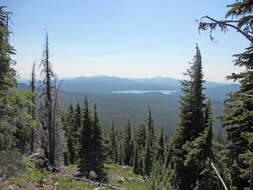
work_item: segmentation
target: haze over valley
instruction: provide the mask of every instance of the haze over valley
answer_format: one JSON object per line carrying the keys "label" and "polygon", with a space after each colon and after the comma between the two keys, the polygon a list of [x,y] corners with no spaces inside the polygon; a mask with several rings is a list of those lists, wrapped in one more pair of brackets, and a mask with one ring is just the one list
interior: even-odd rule
{"label": "haze over valley", "polygon": [[[64,109],[67,110],[70,104],[75,104],[79,101],[82,105],[86,95],[89,97],[91,105],[97,103],[99,112],[103,126],[110,127],[112,123],[121,128],[127,124],[127,120],[130,119],[135,127],[142,123],[147,114],[147,107],[150,106],[154,116],[155,122],[158,128],[162,128],[173,131],[178,124],[178,105],[179,100],[182,95],[180,80],[171,78],[157,77],[156,78],[140,79],[122,78],[102,75],[104,76],[68,78],[59,79],[61,92],[61,101]],[[220,83],[207,81],[205,84],[206,89],[204,91],[207,97],[211,97],[215,117],[223,115],[223,102],[227,93],[236,91],[239,87],[239,84],[235,83]],[[20,79],[19,89],[29,90],[28,86],[29,80],[24,79]],[[215,123],[215,128],[217,131],[221,131],[221,124],[217,119]]]}

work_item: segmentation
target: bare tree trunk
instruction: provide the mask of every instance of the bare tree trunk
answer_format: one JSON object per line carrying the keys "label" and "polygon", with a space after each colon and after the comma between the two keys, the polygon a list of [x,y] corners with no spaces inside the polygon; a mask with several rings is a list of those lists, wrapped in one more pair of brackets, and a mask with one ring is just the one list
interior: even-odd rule
{"label": "bare tree trunk", "polygon": [[45,49],[43,53],[43,58],[41,62],[41,66],[43,67],[41,74],[44,75],[43,86],[43,91],[42,93],[45,98],[44,100],[45,102],[45,127],[47,128],[48,134],[48,154],[45,155],[49,158],[49,162],[53,167],[55,164],[55,139],[53,119],[53,88],[52,81],[53,83],[54,74],[51,67],[52,67],[49,60],[49,50],[48,35],[46,32],[46,40]]}
{"label": "bare tree trunk", "polygon": [[[34,93],[35,93],[35,68],[36,64],[34,63],[33,62],[32,72],[32,76],[30,88],[31,88],[31,92]],[[34,140],[35,136],[34,129],[32,126],[31,130],[31,134],[30,139],[31,137],[30,144],[30,152],[33,153],[35,149],[34,146],[35,148],[35,138]],[[34,120],[36,119],[35,116],[36,107],[35,102],[35,97],[32,98],[32,104],[33,102],[34,106],[31,111],[32,119]]]}
{"label": "bare tree trunk", "polygon": [[211,161],[211,165],[217,175],[223,186],[225,190],[229,190],[228,189],[225,183],[220,175],[218,171],[212,162]]}
{"label": "bare tree trunk", "polygon": [[63,155],[64,149],[64,135],[63,130],[60,125],[60,113],[61,115],[60,106],[58,100],[59,95],[59,91],[57,87],[56,88],[57,84],[56,79],[54,82],[54,95],[53,114],[53,125],[54,139],[55,145],[54,147],[56,151],[55,152],[55,167],[59,169],[60,170],[63,168],[64,164],[64,153]]}
{"label": "bare tree trunk", "polygon": [[53,121],[52,104],[52,91],[51,80],[52,80],[51,76],[49,58],[48,38],[48,35],[46,35],[46,46],[45,55],[46,73],[46,100],[47,118],[48,131],[49,145],[49,160],[50,164],[54,166],[55,164],[55,142]]}

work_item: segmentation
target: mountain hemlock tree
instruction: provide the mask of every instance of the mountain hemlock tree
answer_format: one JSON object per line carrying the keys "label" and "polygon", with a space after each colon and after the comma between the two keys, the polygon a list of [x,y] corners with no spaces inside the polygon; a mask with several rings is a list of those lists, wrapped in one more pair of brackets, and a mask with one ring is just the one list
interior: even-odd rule
{"label": "mountain hemlock tree", "polygon": [[[253,1],[247,0],[239,0],[227,6],[229,9],[225,17],[225,20],[219,20],[206,16],[202,17],[199,21],[199,30],[205,30],[210,29],[210,35],[213,40],[212,31],[218,27],[222,31],[226,32],[228,28],[234,29],[249,41],[249,47],[245,49],[242,53],[234,55],[235,59],[235,65],[244,68],[244,71],[238,74],[234,73],[227,77],[228,79],[240,82],[240,88],[237,92],[231,93],[229,95],[225,102],[225,109],[223,119],[223,124],[227,129],[227,133],[229,145],[228,144],[229,151],[227,157],[229,158],[228,167],[229,167],[232,179],[232,189],[236,189],[249,188],[253,190],[253,141],[252,143],[253,135],[253,114],[252,116],[253,108],[253,71],[252,73],[253,65]],[[248,156],[251,155],[251,158]]]}
{"label": "mountain hemlock tree", "polygon": [[74,127],[74,109],[72,103],[69,107],[67,114],[66,123],[66,133],[68,153],[69,159],[68,157],[69,161],[70,164],[74,164],[76,159],[76,155],[74,135],[75,132]]}
{"label": "mountain hemlock tree", "polygon": [[145,119],[145,123],[147,130],[147,143],[145,159],[145,167],[146,175],[150,175],[152,170],[152,168],[157,158],[158,154],[158,149],[159,147],[157,139],[158,141],[158,139],[156,135],[156,131],[154,121],[152,115],[150,106],[148,106],[148,116],[146,120]]}
{"label": "mountain hemlock tree", "polygon": [[164,140],[164,136],[163,131],[162,129],[159,140],[159,144],[158,151],[157,160],[161,160],[163,164],[165,157],[165,153]]}
{"label": "mountain hemlock tree", "polygon": [[77,102],[76,109],[74,114],[74,118],[73,133],[73,140],[75,155],[74,162],[77,162],[78,158],[78,153],[79,145],[78,141],[80,134],[80,130],[82,121],[81,118],[82,120],[81,110],[79,102]]}
{"label": "mountain hemlock tree", "polygon": [[147,132],[146,125],[144,124],[140,124],[140,125],[137,129],[135,136],[135,137],[137,144],[141,149],[146,147],[147,136]]}
{"label": "mountain hemlock tree", "polygon": [[92,169],[92,122],[91,120],[87,95],[85,98],[83,111],[82,118],[82,127],[81,127],[79,143],[80,144],[79,157],[80,161],[79,162],[79,170],[81,174],[87,177],[88,177],[89,173]]}
{"label": "mountain hemlock tree", "polygon": [[125,132],[126,133],[125,136],[124,140],[125,156],[124,163],[127,165],[131,165],[131,161],[133,154],[132,145],[131,143],[132,139],[131,135],[132,136],[131,128],[131,124],[130,120],[128,120],[128,124],[126,129]]}
{"label": "mountain hemlock tree", "polygon": [[213,178],[210,164],[212,157],[212,116],[211,105],[210,100],[209,102],[204,113],[205,115],[205,127],[204,131],[201,132],[198,137],[194,139],[191,143],[187,143],[184,145],[184,149],[186,149],[188,154],[186,155],[186,159],[184,163],[186,169],[193,170],[197,173],[195,173],[196,179],[194,189],[199,190],[205,189],[206,190],[211,190],[213,189],[212,178]]}
{"label": "mountain hemlock tree", "polygon": [[153,164],[151,156],[150,148],[150,144],[148,141],[147,145],[145,157],[145,175],[149,176],[150,175],[152,170]]}
{"label": "mountain hemlock tree", "polygon": [[118,150],[116,141],[116,137],[115,132],[114,124],[113,122],[111,127],[110,142],[110,155],[111,159],[115,162],[113,163],[118,163]]}
{"label": "mountain hemlock tree", "polygon": [[[185,189],[185,187],[189,187],[189,189],[194,189],[196,185],[200,171],[199,166],[202,164],[193,160],[192,164],[188,164],[187,159],[187,155],[190,154],[191,148],[190,148],[194,143],[195,140],[202,134],[206,127],[204,120],[205,97],[202,91],[203,89],[203,78],[201,56],[200,51],[198,47],[196,47],[196,54],[194,57],[193,62],[190,68],[186,74],[190,79],[189,81],[183,81],[181,82],[183,86],[182,91],[184,92],[184,96],[181,96],[180,103],[180,108],[179,112],[180,122],[178,127],[170,142],[168,152],[167,164],[170,168],[171,172],[170,177],[170,182],[172,187],[176,189]],[[205,156],[201,162],[206,162],[207,158]],[[206,147],[200,147],[200,149],[204,149]]]}
{"label": "mountain hemlock tree", "polygon": [[[22,163],[22,159],[20,155],[17,150],[22,151],[17,147],[21,145],[17,143],[22,141],[23,150],[28,144],[27,137],[29,137],[29,133],[30,127],[34,127],[36,123],[33,121],[31,116],[23,110],[31,109],[33,105],[31,100],[33,96],[32,93],[22,92],[16,90],[16,72],[12,66],[16,63],[11,59],[11,55],[15,54],[14,48],[10,45],[8,40],[10,35],[9,26],[8,27],[9,16],[10,12],[6,11],[6,7],[0,5],[0,177],[7,178],[20,172],[23,167]],[[15,139],[15,135],[19,134],[19,139]],[[25,137],[25,139],[21,138]]]}
{"label": "mountain hemlock tree", "polygon": [[140,171],[139,158],[138,151],[139,150],[135,149],[134,160],[133,172],[136,174],[140,174],[141,172]]}
{"label": "mountain hemlock tree", "polygon": [[106,152],[104,144],[103,133],[101,126],[100,127],[97,111],[96,105],[95,103],[94,110],[94,118],[92,132],[92,159],[93,163],[92,164],[93,168],[92,168],[95,172],[97,174],[99,182],[100,181],[105,181],[107,180],[106,177],[107,174],[105,169],[104,164],[106,160]]}

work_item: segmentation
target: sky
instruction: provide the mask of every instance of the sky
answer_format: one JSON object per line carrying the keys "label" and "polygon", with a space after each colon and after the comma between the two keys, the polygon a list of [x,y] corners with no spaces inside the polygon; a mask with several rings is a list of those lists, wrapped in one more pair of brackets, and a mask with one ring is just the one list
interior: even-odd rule
{"label": "sky", "polygon": [[30,78],[33,62],[40,63],[45,43],[45,30],[49,36],[50,60],[53,65],[54,71],[59,78],[86,76],[104,75],[133,78],[170,77],[180,79],[184,78],[183,74],[189,66],[195,53],[195,47],[197,43],[201,51],[204,76],[205,80],[220,82],[224,82],[226,76],[234,72],[238,72],[242,69],[233,66],[233,54],[241,52],[250,44],[239,34],[231,29],[225,34],[219,31],[214,32],[215,41],[211,43],[208,30],[199,34],[196,20],[205,15],[220,19],[223,19],[227,11],[226,5],[234,1],[222,0],[183,0],[179,1],[161,0],[1,0],[1,5],[6,5],[8,10],[12,12],[10,26],[12,33],[10,41],[16,50],[16,55],[12,57],[18,62],[15,67],[20,78]]}

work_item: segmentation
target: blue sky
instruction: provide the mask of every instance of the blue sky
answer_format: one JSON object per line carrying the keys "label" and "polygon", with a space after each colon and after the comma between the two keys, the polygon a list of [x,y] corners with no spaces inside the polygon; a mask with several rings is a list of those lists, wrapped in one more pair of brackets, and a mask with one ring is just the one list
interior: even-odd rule
{"label": "blue sky", "polygon": [[66,77],[104,75],[139,78],[160,76],[177,78],[181,79],[195,53],[195,43],[199,45],[202,55],[205,79],[213,81],[225,81],[225,76],[241,70],[233,66],[232,55],[242,51],[249,43],[233,30],[225,34],[215,31],[216,43],[210,41],[208,32],[204,32],[200,35],[197,30],[197,24],[195,20],[202,16],[207,15],[222,19],[227,11],[226,4],[234,1],[220,0],[183,0],[179,1],[161,0],[2,0],[2,4],[7,6],[9,10],[13,12],[11,29],[13,33],[10,41],[17,51],[15,58],[17,62],[16,68],[21,78],[29,78],[33,61],[39,64],[44,46],[45,30],[48,31],[50,43],[51,59],[55,72],[60,78]]}

